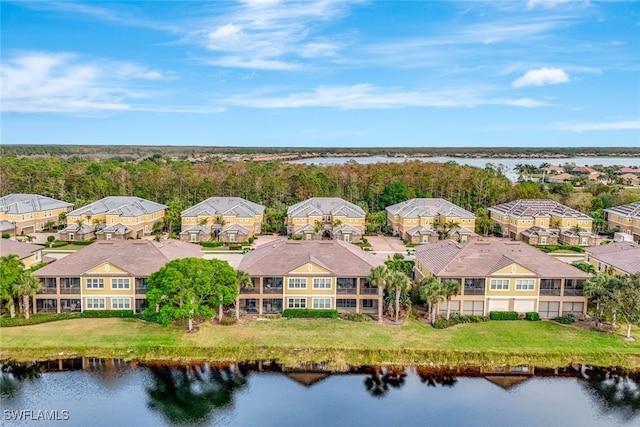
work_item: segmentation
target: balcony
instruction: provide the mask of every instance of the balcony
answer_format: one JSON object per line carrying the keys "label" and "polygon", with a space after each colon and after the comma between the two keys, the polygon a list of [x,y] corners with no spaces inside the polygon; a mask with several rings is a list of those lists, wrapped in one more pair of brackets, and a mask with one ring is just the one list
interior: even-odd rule
{"label": "balcony", "polygon": [[338,287],[337,290],[337,294],[340,295],[349,295],[349,294],[353,295],[357,294],[357,288],[355,287]]}
{"label": "balcony", "polygon": [[148,289],[147,287],[136,287],[135,290],[135,294],[143,295],[147,293]]}
{"label": "balcony", "polygon": [[42,287],[42,289],[41,290],[36,293],[38,294],[56,294],[57,292],[57,288],[56,286],[50,287],[52,286],[48,286],[46,287]]}
{"label": "balcony", "polygon": [[376,287],[364,287],[360,288],[360,294],[363,295],[377,295],[378,291],[378,288]]}
{"label": "balcony", "polygon": [[258,294],[259,292],[259,287],[254,287],[250,288],[240,288],[240,294]]}
{"label": "balcony", "polygon": [[581,288],[565,288],[564,292],[564,296],[583,296],[583,289]]}
{"label": "balcony", "polygon": [[61,287],[60,292],[62,294],[69,294],[80,295],[81,292],[80,287],[81,286],[70,286],[68,287]]}
{"label": "balcony", "polygon": [[282,294],[283,292],[283,287],[281,286],[277,286],[265,285],[263,289],[263,293],[268,294]]}

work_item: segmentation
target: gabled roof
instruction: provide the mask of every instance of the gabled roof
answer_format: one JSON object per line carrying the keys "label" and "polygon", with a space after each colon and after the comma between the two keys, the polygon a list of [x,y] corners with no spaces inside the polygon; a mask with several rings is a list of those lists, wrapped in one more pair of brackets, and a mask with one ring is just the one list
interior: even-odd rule
{"label": "gabled roof", "polygon": [[407,234],[411,236],[418,235],[424,235],[439,236],[439,234],[435,231],[429,228],[425,227],[421,225],[419,225],[412,228],[407,231]]}
{"label": "gabled roof", "polygon": [[109,232],[113,233],[117,235],[125,235],[133,231],[133,230],[125,225],[118,223],[119,224],[110,225],[106,227],[101,230],[96,232],[96,234],[101,235],[105,233]]}
{"label": "gabled roof", "polygon": [[479,235],[473,231],[464,227],[462,227],[458,226],[460,227],[456,227],[449,232],[449,236],[455,236],[466,235],[474,237],[478,237]]}
{"label": "gabled roof", "polygon": [[51,210],[55,209],[72,207],[73,204],[37,194],[10,194],[0,198],[0,211],[10,214],[21,214]]}
{"label": "gabled roof", "polygon": [[400,203],[389,206],[385,209],[390,213],[394,215],[398,215],[403,218],[410,218],[433,217],[441,215],[452,217],[457,217],[467,219],[475,219],[476,217],[473,213],[462,208],[448,201],[441,198],[414,198]]}
{"label": "gabled roof", "polygon": [[190,217],[224,215],[248,218],[264,213],[265,207],[256,203],[237,197],[211,197],[191,207],[186,209],[181,212],[181,217]]}
{"label": "gabled roof", "polygon": [[220,234],[226,234],[235,233],[243,235],[247,235],[249,231],[245,228],[239,225],[235,224],[223,228]]}
{"label": "gabled roof", "polygon": [[610,208],[604,209],[604,212],[611,213],[627,218],[631,218],[640,219],[640,202],[637,202],[629,204],[621,205]]}
{"label": "gabled roof", "polygon": [[558,234],[554,231],[548,230],[544,228],[536,226],[533,226],[523,231],[522,230],[522,235],[527,236],[545,236],[556,235]]}
{"label": "gabled roof", "polygon": [[336,228],[334,228],[332,234],[336,235],[337,234],[344,234],[361,235],[360,231],[353,227],[347,224],[346,225],[342,225]]}
{"label": "gabled roof", "polygon": [[531,271],[538,277],[550,278],[559,277],[587,279],[590,275],[543,252],[525,243],[509,241],[473,242],[462,244],[455,243],[450,240],[445,240],[438,243],[423,245],[416,249],[415,254],[416,260],[427,267],[433,274],[439,277],[487,277],[498,269],[514,263],[518,264]]}
{"label": "gabled roof", "polygon": [[195,233],[202,235],[210,235],[212,230],[211,227],[204,226],[200,225],[194,225],[180,232],[179,234],[182,235],[190,234]]}
{"label": "gabled roof", "polygon": [[123,217],[135,217],[146,214],[149,214],[165,210],[168,206],[137,197],[123,196],[109,196],[87,205],[72,211],[67,214],[69,216],[82,216],[93,215],[102,213],[109,214],[116,214]]}
{"label": "gabled roof", "polygon": [[0,220],[0,232],[2,232],[11,231],[16,229],[16,225],[14,223],[7,220]]}
{"label": "gabled roof", "polygon": [[505,203],[488,208],[489,211],[497,213],[501,215],[507,215],[514,218],[538,218],[555,216],[567,218],[568,217],[579,219],[592,219],[588,215],[549,199],[520,199]]}
{"label": "gabled roof", "polygon": [[169,240],[158,242],[151,240],[110,240],[108,241],[98,241],[41,269],[37,270],[34,274],[39,277],[62,276],[66,277],[79,276],[101,264],[108,263],[115,265],[137,277],[146,277],[158,270],[168,261],[179,258],[194,257],[201,258],[200,246],[175,240]]}
{"label": "gabled roof", "polygon": [[614,242],[604,245],[585,248],[585,252],[591,255],[592,257],[628,274],[633,274],[640,273],[640,245],[632,242]]}
{"label": "gabled roof", "polygon": [[338,216],[345,216],[349,218],[361,218],[365,216],[364,210],[359,206],[337,197],[320,197],[316,198],[311,198],[291,206],[287,209],[287,215],[291,217],[302,217],[327,215]]}
{"label": "gabled roof", "polygon": [[301,227],[295,231],[294,235],[299,234],[313,233],[314,231],[314,227],[308,224]]}
{"label": "gabled roof", "polygon": [[6,239],[0,239],[0,256],[6,256],[11,254],[15,254],[19,256],[19,259],[23,259],[29,256],[33,253],[39,251],[44,247],[33,244],[25,242],[19,242],[14,240]]}
{"label": "gabled roof", "polygon": [[79,228],[77,224],[71,224],[66,227],[63,230],[59,231],[59,234],[66,234],[70,232],[78,233],[81,234],[85,234],[90,233],[95,231],[95,228],[91,226],[86,224],[82,224],[81,228],[80,226]]}
{"label": "gabled roof", "polygon": [[383,263],[372,255],[351,244],[336,240],[326,241],[300,241],[279,239],[274,242],[262,245],[247,253],[237,267],[253,276],[283,276],[307,262],[312,262],[321,266],[337,276],[344,277],[366,277],[374,267]]}

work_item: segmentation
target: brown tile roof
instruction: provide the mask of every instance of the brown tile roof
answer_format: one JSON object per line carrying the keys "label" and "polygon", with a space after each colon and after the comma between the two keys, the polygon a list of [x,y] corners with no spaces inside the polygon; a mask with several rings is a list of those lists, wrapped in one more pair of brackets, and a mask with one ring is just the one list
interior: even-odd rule
{"label": "brown tile roof", "polygon": [[585,251],[594,258],[628,274],[640,273],[640,245],[630,242],[613,242],[609,244],[586,248]]}
{"label": "brown tile roof", "polygon": [[340,241],[301,241],[280,239],[260,246],[245,255],[237,268],[255,276],[282,276],[310,261],[330,271],[337,276],[346,277],[362,277],[367,276],[372,268],[383,263],[372,255],[351,244]]}
{"label": "brown tile roof", "polygon": [[505,241],[491,242],[471,242],[464,245],[449,241],[443,241],[437,243],[420,246],[415,253],[416,260],[427,267],[434,275],[441,277],[486,277],[492,273],[511,264],[516,263],[535,273],[539,277],[551,278],[555,277],[576,278],[590,278],[588,274],[541,251],[522,242]]}
{"label": "brown tile roof", "polygon": [[164,264],[173,259],[189,257],[201,257],[200,247],[189,243],[172,240],[158,242],[149,240],[112,240],[108,241],[98,241],[43,268],[33,273],[39,277],[64,276],[81,276],[87,271],[101,264],[107,262],[124,270],[137,277],[146,277],[161,268]]}
{"label": "brown tile roof", "polygon": [[34,244],[7,239],[0,239],[0,256],[6,256],[12,254],[18,255],[20,259],[26,258],[35,252],[43,249],[42,247]]}

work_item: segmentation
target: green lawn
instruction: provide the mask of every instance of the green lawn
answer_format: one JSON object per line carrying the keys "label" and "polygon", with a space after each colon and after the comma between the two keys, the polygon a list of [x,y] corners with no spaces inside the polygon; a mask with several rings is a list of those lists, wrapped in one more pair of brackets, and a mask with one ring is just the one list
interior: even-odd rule
{"label": "green lawn", "polygon": [[[0,332],[1,347],[0,359],[33,360],[80,356],[115,357],[130,359],[166,359],[182,361],[197,360],[238,361],[265,359],[276,359],[286,364],[315,361],[330,361],[337,364],[359,365],[382,363],[413,364],[433,363],[440,364],[516,364],[525,363],[540,366],[565,366],[571,363],[587,363],[610,366],[640,367],[640,340],[626,343],[620,334],[611,335],[584,330],[551,322],[499,321],[460,325],[439,331],[417,320],[410,320],[401,326],[361,323],[328,319],[283,319],[251,322],[227,326],[200,325],[200,332],[186,335],[180,327],[164,327],[134,319],[75,319],[22,327],[2,328]],[[634,328],[634,332],[640,339],[640,329]]]}

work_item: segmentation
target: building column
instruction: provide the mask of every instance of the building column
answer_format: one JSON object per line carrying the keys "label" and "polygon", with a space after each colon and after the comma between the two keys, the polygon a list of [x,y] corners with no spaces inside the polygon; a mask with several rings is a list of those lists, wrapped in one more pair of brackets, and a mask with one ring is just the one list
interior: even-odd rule
{"label": "building column", "polygon": [[60,294],[61,296],[61,290],[60,277],[56,277],[56,310],[59,315],[61,312],[61,299]]}
{"label": "building column", "polygon": [[260,297],[258,299],[258,314],[261,315],[263,314],[263,302],[264,298],[263,293],[263,278],[261,275],[259,278],[259,293]]}

